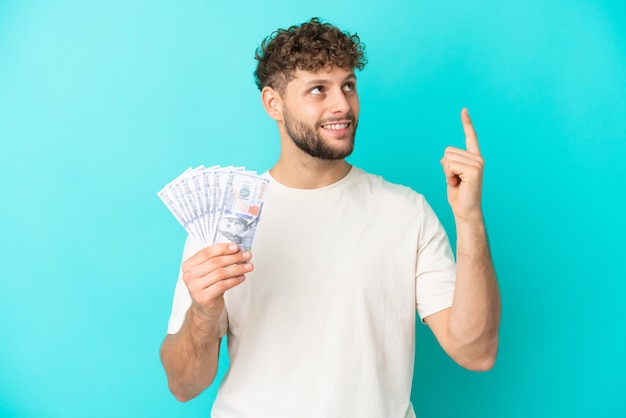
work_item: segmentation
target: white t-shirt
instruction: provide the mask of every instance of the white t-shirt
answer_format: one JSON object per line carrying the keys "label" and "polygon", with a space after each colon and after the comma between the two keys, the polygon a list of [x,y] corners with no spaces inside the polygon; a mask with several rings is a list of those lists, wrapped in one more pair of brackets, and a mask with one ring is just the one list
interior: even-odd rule
{"label": "white t-shirt", "polygon": [[[272,180],[252,251],[255,268],[245,282],[225,294],[226,313],[223,317],[223,330],[227,330],[230,367],[219,389],[212,413],[213,418],[321,418],[371,417],[376,418],[407,418],[415,416],[410,400],[415,350],[415,309],[422,318],[451,306],[455,280],[455,267],[449,241],[437,217],[421,195],[406,187],[392,184],[354,167],[348,175],[333,185],[313,190],[292,189]],[[191,300],[185,286],[179,276],[168,333],[176,333],[180,329]],[[198,251],[202,245],[189,239],[185,246],[183,260]]]}

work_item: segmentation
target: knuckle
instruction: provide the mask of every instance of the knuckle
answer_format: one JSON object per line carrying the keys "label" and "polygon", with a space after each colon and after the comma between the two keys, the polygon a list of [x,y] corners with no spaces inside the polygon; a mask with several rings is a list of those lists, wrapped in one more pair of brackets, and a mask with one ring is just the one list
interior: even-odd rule
{"label": "knuckle", "polygon": [[228,279],[234,275],[232,273],[233,267],[223,267],[219,269],[218,269],[214,272],[214,276],[217,282],[223,282],[223,281]]}
{"label": "knuckle", "polygon": [[217,293],[221,295],[229,289],[228,283],[224,280],[221,280],[216,283],[215,282],[214,288]]}
{"label": "knuckle", "polygon": [[190,259],[186,259],[181,265],[181,269],[184,271],[189,270],[192,266],[192,262],[191,264]]}
{"label": "knuckle", "polygon": [[183,278],[184,283],[188,285],[188,286],[194,281],[195,277],[192,270],[188,269],[183,269],[182,280]]}
{"label": "knuckle", "polygon": [[215,270],[215,269],[219,268],[220,265],[219,258],[214,257],[210,259],[206,261],[206,263],[210,270],[211,271]]}
{"label": "knuckle", "polygon": [[221,269],[216,269],[216,270],[212,272],[212,278],[218,283],[226,278],[226,275],[223,268],[219,268]]}
{"label": "knuckle", "polygon": [[209,246],[207,247],[206,247],[202,250],[201,251],[204,256],[208,258],[210,258],[214,256],[214,246]]}

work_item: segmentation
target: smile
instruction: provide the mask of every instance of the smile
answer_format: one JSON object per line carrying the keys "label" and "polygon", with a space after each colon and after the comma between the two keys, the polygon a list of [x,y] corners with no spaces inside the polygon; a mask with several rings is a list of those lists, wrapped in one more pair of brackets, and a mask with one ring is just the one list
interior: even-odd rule
{"label": "smile", "polygon": [[337,123],[322,125],[322,128],[332,130],[340,130],[348,128],[348,126],[351,124],[348,122],[344,123]]}

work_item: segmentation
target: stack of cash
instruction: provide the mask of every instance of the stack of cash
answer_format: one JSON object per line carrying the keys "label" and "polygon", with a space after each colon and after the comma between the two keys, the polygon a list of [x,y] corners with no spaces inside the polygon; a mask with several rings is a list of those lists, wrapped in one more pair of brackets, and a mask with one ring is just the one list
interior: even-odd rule
{"label": "stack of cash", "polygon": [[206,245],[210,245],[225,242],[234,242],[243,250],[250,250],[252,245],[269,186],[269,180],[241,167],[200,166],[196,168],[189,168],[157,193],[159,197],[189,234]]}

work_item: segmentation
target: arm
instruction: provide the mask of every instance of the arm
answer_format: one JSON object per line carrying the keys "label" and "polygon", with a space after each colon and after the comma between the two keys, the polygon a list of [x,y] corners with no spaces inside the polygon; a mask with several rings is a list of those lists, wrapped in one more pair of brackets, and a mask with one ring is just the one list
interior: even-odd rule
{"label": "arm", "polygon": [[233,244],[218,244],[203,249],[184,262],[182,266],[183,278],[191,296],[192,302],[180,331],[176,334],[167,335],[160,349],[161,360],[166,373],[170,390],[179,401],[187,401],[195,397],[211,384],[216,375],[221,335],[220,330],[220,318],[224,310],[223,293],[246,280],[244,274],[252,271],[253,267],[249,261],[252,255],[248,252],[240,252],[238,246]]}
{"label": "arm", "polygon": [[457,231],[457,275],[452,307],[424,318],[442,347],[457,363],[466,368],[479,371],[487,370],[493,367],[498,349],[498,339],[501,311],[501,303],[499,290],[489,248],[481,206],[483,163],[475,132],[465,108],[461,116],[466,138],[466,151],[451,147],[446,150],[442,162],[448,185],[448,199],[454,215]]}

